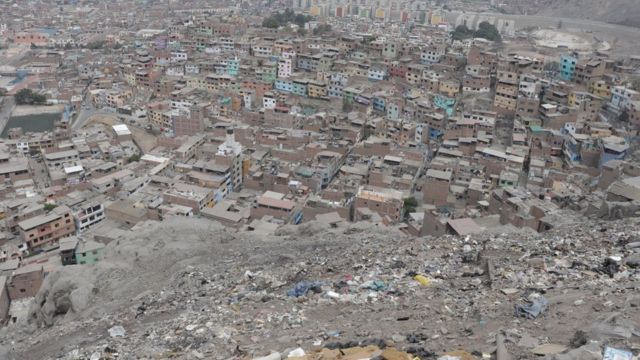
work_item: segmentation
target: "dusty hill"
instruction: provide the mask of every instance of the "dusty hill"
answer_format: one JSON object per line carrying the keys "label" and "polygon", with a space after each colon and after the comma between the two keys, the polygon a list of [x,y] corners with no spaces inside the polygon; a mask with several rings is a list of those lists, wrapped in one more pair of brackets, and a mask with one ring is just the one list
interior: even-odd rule
{"label": "dusty hill", "polygon": [[617,24],[640,27],[640,0],[517,0],[510,2],[506,2],[508,7],[508,11],[521,14],[540,15],[559,17],[596,20]]}
{"label": "dusty hill", "polygon": [[335,349],[363,344],[395,347],[423,359],[434,359],[448,351],[463,350],[464,359],[478,359],[495,351],[496,334],[502,334],[513,359],[534,359],[533,350],[549,352],[549,347],[538,347],[551,342],[566,347],[563,357],[548,357],[556,360],[599,359],[603,357],[585,357],[585,352],[600,353],[606,345],[629,349],[640,340],[639,312],[640,238],[637,219],[570,226],[541,235],[522,230],[460,237],[418,238],[406,236],[394,229],[378,229],[362,223],[331,229],[312,223],[286,228],[271,237],[249,232],[231,232],[210,222],[196,219],[147,224],[107,246],[104,260],[95,265],[68,266],[49,275],[24,320],[0,329],[0,359],[249,359],[276,351],[286,354],[298,346],[309,352],[322,347]]}

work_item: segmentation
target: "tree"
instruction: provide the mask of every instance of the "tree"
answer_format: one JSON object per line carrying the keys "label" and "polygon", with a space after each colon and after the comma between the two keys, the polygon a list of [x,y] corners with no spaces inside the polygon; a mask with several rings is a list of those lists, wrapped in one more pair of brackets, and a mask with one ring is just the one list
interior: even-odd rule
{"label": "tree", "polygon": [[327,24],[322,24],[315,27],[313,31],[314,35],[321,35],[325,33],[331,32],[332,28],[331,25]]}
{"label": "tree", "polygon": [[52,210],[57,207],[57,205],[52,203],[45,203],[44,205],[44,209],[47,213],[48,212]]}
{"label": "tree", "polygon": [[15,100],[18,105],[41,105],[46,104],[46,96],[34,92],[30,89],[22,89],[15,94]]}
{"label": "tree", "polygon": [[473,35],[473,31],[469,29],[466,25],[460,25],[458,26],[457,26],[452,34],[452,39],[455,40],[464,40],[472,37]]}
{"label": "tree", "polygon": [[310,21],[311,17],[301,14],[297,14],[291,9],[287,8],[284,12],[278,12],[271,15],[263,19],[262,26],[263,27],[276,29],[282,26],[292,23],[296,24],[300,27],[304,27],[307,22]]}
{"label": "tree", "polygon": [[409,214],[415,212],[418,205],[418,204],[417,200],[413,197],[408,197],[410,198],[405,198],[403,201],[403,211],[405,218],[408,218]]}
{"label": "tree", "polygon": [[128,159],[128,162],[138,162],[140,160],[141,156],[138,154],[133,154],[135,155],[131,155]]}
{"label": "tree", "polygon": [[478,38],[483,38],[492,41],[501,41],[501,36],[497,28],[493,25],[488,22],[484,21],[479,24],[478,29],[475,33],[474,36]]}
{"label": "tree", "polygon": [[293,22],[297,25],[301,27],[303,27],[307,20],[305,16],[301,14],[297,14],[295,17]]}
{"label": "tree", "polygon": [[271,28],[277,29],[280,25],[274,17],[268,17],[270,18],[266,18],[263,20],[262,27]]}
{"label": "tree", "polygon": [[307,30],[305,28],[301,27],[297,30],[297,34],[301,36],[305,36],[307,34]]}
{"label": "tree", "polygon": [[95,50],[103,48],[106,42],[103,40],[97,40],[99,41],[95,41],[88,43],[86,47],[89,49]]}

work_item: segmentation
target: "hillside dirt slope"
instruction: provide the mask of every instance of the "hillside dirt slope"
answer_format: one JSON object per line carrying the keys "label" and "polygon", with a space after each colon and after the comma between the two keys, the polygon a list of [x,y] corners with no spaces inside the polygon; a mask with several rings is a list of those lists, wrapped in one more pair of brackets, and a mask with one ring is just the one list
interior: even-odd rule
{"label": "hillside dirt slope", "polygon": [[[637,218],[614,222],[595,222],[566,227],[541,235],[522,230],[460,237],[418,238],[406,236],[393,229],[379,229],[363,223],[328,229],[314,222],[282,229],[276,236],[230,231],[209,221],[177,219],[161,223],[150,222],[107,246],[104,260],[95,265],[68,266],[48,277],[30,309],[27,323],[13,324],[0,329],[0,359],[114,359],[192,359],[248,359],[300,347],[309,352],[322,347],[350,347],[361,343],[396,347],[428,360],[451,350],[464,350],[471,360],[493,352],[497,333],[506,338],[506,347],[514,359],[533,359],[532,349],[549,342],[576,349],[590,340],[598,341],[588,346],[600,353],[605,343],[619,348],[632,348],[640,342],[640,257],[640,236]],[[584,359],[588,357],[570,354],[557,360]]]}
{"label": "hillside dirt slope", "polygon": [[533,15],[539,15],[594,20],[629,26],[640,27],[640,0],[533,0],[518,0],[510,4],[507,2],[510,12]]}

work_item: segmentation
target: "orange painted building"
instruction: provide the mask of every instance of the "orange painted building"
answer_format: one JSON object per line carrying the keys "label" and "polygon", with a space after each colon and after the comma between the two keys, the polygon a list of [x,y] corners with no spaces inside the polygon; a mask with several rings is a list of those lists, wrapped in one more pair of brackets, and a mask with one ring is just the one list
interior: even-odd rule
{"label": "orange painted building", "polygon": [[42,46],[47,45],[49,41],[49,36],[43,33],[31,32],[21,32],[16,34],[13,38],[14,43],[17,44],[29,45],[33,44],[37,46]]}
{"label": "orange painted building", "polygon": [[58,206],[46,214],[36,216],[18,223],[20,235],[23,241],[27,243],[29,249],[37,248],[43,246],[58,242],[60,238],[68,236],[75,232],[75,225],[70,207],[65,206]]}

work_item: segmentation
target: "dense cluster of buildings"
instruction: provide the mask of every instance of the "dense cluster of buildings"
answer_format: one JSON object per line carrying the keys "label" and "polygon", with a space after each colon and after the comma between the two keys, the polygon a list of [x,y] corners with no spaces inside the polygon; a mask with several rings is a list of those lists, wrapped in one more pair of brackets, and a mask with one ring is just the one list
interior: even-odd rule
{"label": "dense cluster of buildings", "polygon": [[128,4],[61,6],[57,17],[27,17],[28,7],[0,7],[0,42],[7,65],[0,67],[0,85],[11,95],[25,88],[44,94],[51,103],[65,104],[65,113],[52,131],[32,132],[12,128],[0,145],[0,210],[3,219],[0,240],[0,321],[4,315],[3,295],[13,300],[35,295],[45,274],[59,266],[94,263],[100,259],[105,244],[146,221],[161,221],[170,216],[204,217],[236,229],[270,232],[283,225],[317,221],[331,227],[340,222],[368,221],[378,226],[398,226],[411,235],[467,234],[498,226],[525,227],[542,232],[559,225],[570,210],[599,211],[605,202],[633,202],[640,199],[640,168],[630,159],[640,121],[639,57],[616,58],[615,51],[605,52],[518,48],[529,41],[510,26],[500,25],[506,44],[480,39],[452,40],[444,10],[430,2],[338,2],[295,1],[284,5],[312,17],[304,25],[284,24],[278,29],[261,27],[263,17],[237,7],[197,8],[187,1],[182,8]]}

